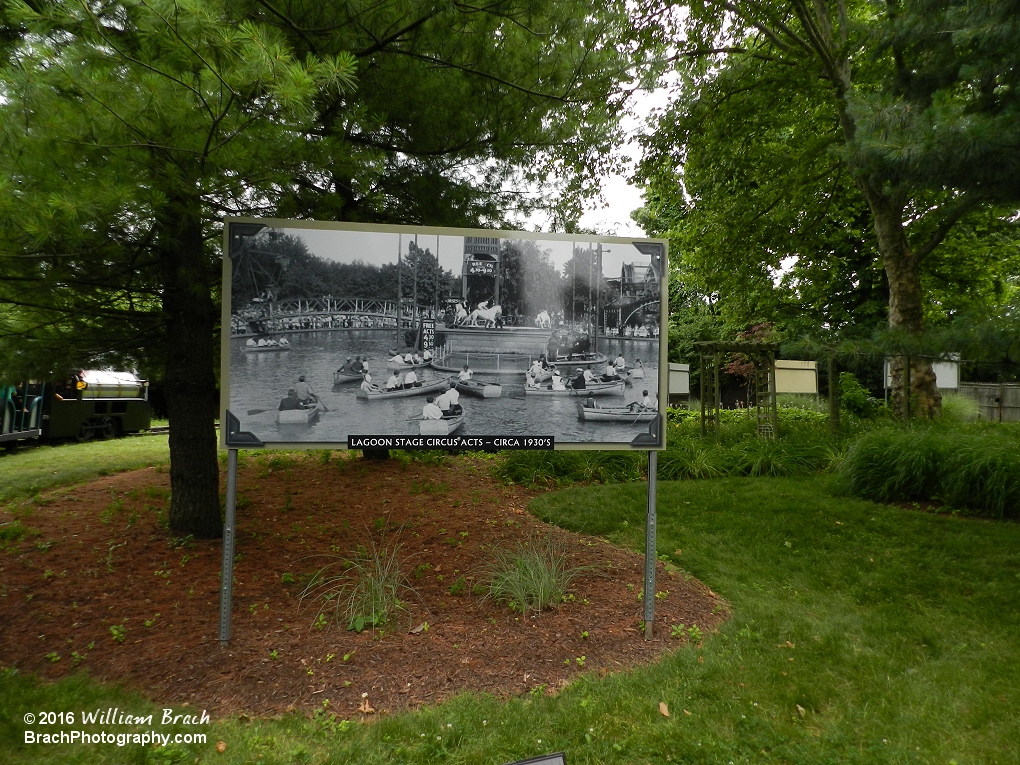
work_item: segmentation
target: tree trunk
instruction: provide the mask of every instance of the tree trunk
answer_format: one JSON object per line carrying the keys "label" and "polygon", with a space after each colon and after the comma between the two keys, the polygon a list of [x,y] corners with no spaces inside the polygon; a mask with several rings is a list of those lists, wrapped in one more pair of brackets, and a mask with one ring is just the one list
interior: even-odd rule
{"label": "tree trunk", "polygon": [[218,486],[217,446],[214,424],[218,411],[216,380],[214,372],[216,309],[211,297],[210,275],[197,199],[177,198],[170,200],[157,217],[160,265],[164,288],[162,304],[166,333],[166,365],[164,386],[169,423],[171,501],[169,511],[169,526],[172,533],[202,538],[217,538],[223,535]]}
{"label": "tree trunk", "polygon": [[[884,197],[874,193],[869,195],[869,205],[872,209],[879,248],[888,280],[890,293],[889,308],[889,328],[904,330],[912,335],[920,335],[923,329],[923,294],[921,284],[919,259],[910,249],[902,227],[902,211]],[[891,382],[894,410],[904,416],[908,413],[929,420],[938,414],[941,404],[941,397],[930,361],[916,356],[910,358],[909,393],[904,390],[904,375],[907,359],[898,355],[891,360]]]}
{"label": "tree trunk", "polygon": [[[825,64],[826,75],[835,88],[837,117],[850,158],[848,162],[855,183],[865,199],[872,214],[879,250],[888,279],[890,294],[888,321],[890,328],[903,330],[913,335],[920,335],[923,329],[923,296],[920,277],[920,259],[910,248],[903,226],[904,201],[895,201],[901,193],[887,188],[883,180],[872,175],[873,168],[859,166],[853,158],[857,151],[856,124],[847,99],[853,91],[850,62],[845,53],[838,53],[831,36],[832,22],[823,4],[794,3],[807,28],[811,27],[812,8],[824,38],[819,56]],[[940,410],[941,400],[930,361],[914,357],[909,376],[910,389],[905,398],[903,385],[905,358],[893,357],[891,364],[891,382],[895,411],[902,412],[907,409],[907,402],[912,413],[924,418],[933,418]]]}

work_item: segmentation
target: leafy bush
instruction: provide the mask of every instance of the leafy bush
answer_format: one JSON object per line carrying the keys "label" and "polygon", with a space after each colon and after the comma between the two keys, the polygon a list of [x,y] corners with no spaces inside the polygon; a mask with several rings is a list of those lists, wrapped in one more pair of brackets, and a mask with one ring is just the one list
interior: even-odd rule
{"label": "leafy bush", "polygon": [[488,590],[485,597],[507,605],[513,610],[525,613],[532,610],[539,611],[559,602],[566,593],[571,583],[580,575],[591,570],[587,567],[570,567],[564,547],[550,535],[542,539],[533,537],[510,548],[500,547],[493,548],[491,560],[482,572],[482,579],[488,582]]}
{"label": "leafy bush", "polygon": [[359,633],[367,627],[380,627],[407,609],[400,597],[401,591],[410,588],[402,572],[398,558],[399,544],[378,546],[370,539],[368,547],[361,545],[348,557],[338,557],[315,573],[300,596],[302,601],[309,599],[318,604],[316,623],[321,625],[323,616],[326,623],[335,622]]}
{"label": "leafy bush", "polygon": [[867,419],[877,416],[884,404],[871,396],[869,391],[857,380],[856,376],[849,372],[841,372],[839,376],[840,400],[840,409],[858,417]]}
{"label": "leafy bush", "polygon": [[1000,426],[951,427],[935,424],[907,429],[884,428],[865,434],[851,445],[838,471],[843,486],[850,494],[878,501],[938,501],[954,507],[967,508],[991,517],[1020,517],[1020,429]]}
{"label": "leafy bush", "polygon": [[[700,436],[700,419],[685,410],[669,410],[678,413],[667,427],[667,449],[658,455],[658,478],[665,480],[710,478],[728,475],[770,476],[804,474],[827,468],[839,457],[839,446],[829,434],[827,416],[823,413],[800,409],[780,410],[780,439],[769,441],[758,439],[756,420],[744,410],[723,411],[723,424],[719,438]],[[647,476],[647,460],[642,452],[580,451],[540,452],[520,451],[505,453],[494,472],[505,481],[531,486],[561,486],[573,483],[608,483],[641,480]]]}

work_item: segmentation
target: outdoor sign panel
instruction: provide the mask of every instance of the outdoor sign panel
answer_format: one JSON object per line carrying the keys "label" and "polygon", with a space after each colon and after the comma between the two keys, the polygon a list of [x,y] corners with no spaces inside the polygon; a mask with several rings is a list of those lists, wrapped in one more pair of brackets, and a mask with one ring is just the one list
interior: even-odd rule
{"label": "outdoor sign panel", "polygon": [[[262,219],[225,220],[221,410],[223,446],[236,447],[557,448],[664,449],[663,427],[668,377],[665,342],[659,328],[666,325],[666,244],[664,240]],[[489,242],[488,267],[478,272],[477,241]]]}

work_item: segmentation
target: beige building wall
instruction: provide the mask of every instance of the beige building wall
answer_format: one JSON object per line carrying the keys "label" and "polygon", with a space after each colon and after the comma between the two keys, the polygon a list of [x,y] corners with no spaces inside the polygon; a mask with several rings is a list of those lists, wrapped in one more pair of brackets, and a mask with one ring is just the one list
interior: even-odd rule
{"label": "beige building wall", "polygon": [[813,361],[785,360],[776,360],[775,364],[776,382],[776,393],[803,393],[818,394],[817,377],[817,363]]}

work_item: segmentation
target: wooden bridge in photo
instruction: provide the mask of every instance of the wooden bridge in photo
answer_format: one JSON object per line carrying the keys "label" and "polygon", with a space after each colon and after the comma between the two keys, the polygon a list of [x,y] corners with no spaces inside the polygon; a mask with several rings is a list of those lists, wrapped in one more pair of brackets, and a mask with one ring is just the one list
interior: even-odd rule
{"label": "wooden bridge in photo", "polygon": [[[368,328],[395,329],[397,325],[398,301],[372,298],[323,296],[318,298],[307,298],[273,301],[254,302],[243,308],[233,312],[231,324],[231,334],[235,336],[251,334],[253,325],[263,327],[265,332],[286,332]],[[401,325],[410,328],[416,319],[435,319],[435,312],[432,306],[418,306],[417,314],[409,301],[403,301],[399,306]]]}

